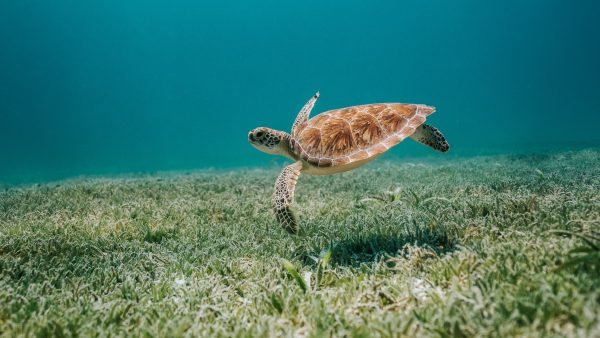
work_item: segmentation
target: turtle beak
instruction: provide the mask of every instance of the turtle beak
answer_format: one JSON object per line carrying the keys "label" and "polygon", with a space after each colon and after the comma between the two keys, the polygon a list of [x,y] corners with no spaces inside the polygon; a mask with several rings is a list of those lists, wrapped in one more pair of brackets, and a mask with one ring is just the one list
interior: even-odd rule
{"label": "turtle beak", "polygon": [[251,141],[251,143],[256,141],[254,137],[254,134],[251,132],[249,132],[248,137],[250,143]]}

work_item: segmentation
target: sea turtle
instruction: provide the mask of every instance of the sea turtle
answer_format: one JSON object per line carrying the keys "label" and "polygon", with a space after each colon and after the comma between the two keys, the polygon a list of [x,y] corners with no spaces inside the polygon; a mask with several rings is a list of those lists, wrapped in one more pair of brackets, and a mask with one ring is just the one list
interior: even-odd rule
{"label": "sea turtle", "polygon": [[439,130],[424,123],[427,116],[435,111],[434,107],[418,104],[387,103],[362,105],[332,110],[319,114],[309,120],[309,114],[320,95],[318,91],[300,110],[292,127],[291,134],[263,127],[256,128],[249,132],[248,137],[250,144],[259,150],[271,154],[282,155],[296,161],[285,167],[276,180],[272,203],[277,220],[289,232],[293,234],[297,233],[297,223],[290,207],[293,200],[296,183],[301,172],[313,175],[325,175],[347,171],[363,165],[379,156],[408,137],[441,152],[448,152],[449,144]]}

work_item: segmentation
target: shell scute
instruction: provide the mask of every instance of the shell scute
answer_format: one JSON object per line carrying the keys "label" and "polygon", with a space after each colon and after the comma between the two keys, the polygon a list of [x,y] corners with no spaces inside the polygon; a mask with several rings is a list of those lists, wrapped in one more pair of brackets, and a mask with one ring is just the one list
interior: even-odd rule
{"label": "shell scute", "polygon": [[370,154],[365,150],[361,150],[361,151],[354,153],[350,158],[350,159],[352,162],[365,160],[369,158],[370,156]]}
{"label": "shell scute", "polygon": [[370,147],[369,148],[369,149],[373,156],[373,154],[377,154],[382,153],[388,150],[390,148],[387,146],[382,142],[383,143],[378,143]]}
{"label": "shell scute", "polygon": [[386,109],[387,105],[381,104],[372,104],[374,105],[369,105],[366,109],[366,111],[367,113],[372,114],[376,116]]}
{"label": "shell scute", "polygon": [[388,133],[393,133],[399,131],[407,125],[409,120],[411,116],[411,112],[404,109],[385,109],[379,113],[378,118],[379,122],[385,128]]}
{"label": "shell scute", "polygon": [[320,152],[321,144],[321,130],[317,128],[310,127],[305,129],[301,134],[300,141],[302,148],[304,151],[310,154],[315,154]]}
{"label": "shell scute", "polygon": [[323,113],[323,114],[318,115],[313,118],[309,120],[311,127],[316,128],[321,128],[326,121],[330,118],[328,114]]}
{"label": "shell scute", "polygon": [[367,147],[372,144],[380,142],[383,137],[385,136],[385,132],[382,128],[377,120],[373,115],[367,113],[363,113],[358,115],[351,121],[351,126],[356,144],[362,148]]}
{"label": "shell scute", "polygon": [[424,123],[426,119],[425,116],[419,115],[417,115],[412,118],[411,123],[412,126],[419,126]]}
{"label": "shell scute", "polygon": [[326,156],[332,156],[336,157],[345,155],[348,153],[353,151],[355,144],[350,125],[346,120],[338,118],[327,120],[321,130],[322,134],[321,153]]}
{"label": "shell scute", "polygon": [[339,110],[335,115],[336,118],[344,119],[349,121],[350,120],[355,116],[362,112],[356,107],[347,107],[349,108],[344,108]]}
{"label": "shell scute", "polygon": [[338,166],[346,164],[350,162],[350,158],[346,157],[342,157],[340,158],[332,161],[332,166]]}

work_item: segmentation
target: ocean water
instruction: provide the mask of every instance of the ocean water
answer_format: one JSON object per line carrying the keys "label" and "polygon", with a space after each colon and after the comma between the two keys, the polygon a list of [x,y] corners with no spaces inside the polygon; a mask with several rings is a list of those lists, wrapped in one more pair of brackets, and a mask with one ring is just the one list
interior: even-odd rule
{"label": "ocean water", "polygon": [[542,149],[595,147],[600,145],[600,27],[600,1],[527,0],[523,1],[448,1],[444,0],[376,1],[165,1],[117,0],[87,1],[8,1],[0,1],[0,183],[39,182],[73,176],[211,168],[259,167],[285,161],[256,151],[247,144],[247,131],[260,125],[288,131],[299,109],[317,89],[322,95],[312,114],[340,107],[377,102],[424,103],[438,108],[428,121],[443,132],[452,146],[451,154],[441,155],[408,140],[391,150],[383,159],[422,156],[457,156],[495,152],[534,152]]}

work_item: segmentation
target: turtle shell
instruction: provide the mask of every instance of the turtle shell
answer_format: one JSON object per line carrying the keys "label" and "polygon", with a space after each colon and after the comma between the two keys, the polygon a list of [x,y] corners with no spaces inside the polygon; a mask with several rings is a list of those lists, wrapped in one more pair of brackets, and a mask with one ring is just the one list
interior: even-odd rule
{"label": "turtle shell", "polygon": [[385,103],[355,106],[333,110],[322,113],[299,125],[293,132],[290,141],[290,147],[301,159],[317,167],[329,167],[349,164],[358,161],[366,160],[386,151],[414,133],[416,129],[425,122],[427,116],[435,112],[435,107],[415,104]]}

